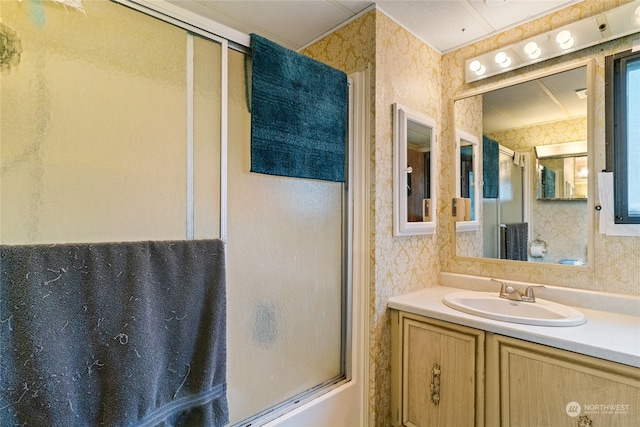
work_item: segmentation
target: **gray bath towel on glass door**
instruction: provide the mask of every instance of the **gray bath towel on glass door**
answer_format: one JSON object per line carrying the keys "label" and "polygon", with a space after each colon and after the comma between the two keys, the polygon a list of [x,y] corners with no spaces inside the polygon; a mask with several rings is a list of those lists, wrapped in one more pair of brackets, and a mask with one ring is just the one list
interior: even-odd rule
{"label": "gray bath towel on glass door", "polygon": [[15,246],[0,246],[0,341],[2,357],[0,363],[0,425],[59,426],[220,426],[228,423],[226,391],[226,307],[224,247],[220,239],[182,242],[152,242]]}

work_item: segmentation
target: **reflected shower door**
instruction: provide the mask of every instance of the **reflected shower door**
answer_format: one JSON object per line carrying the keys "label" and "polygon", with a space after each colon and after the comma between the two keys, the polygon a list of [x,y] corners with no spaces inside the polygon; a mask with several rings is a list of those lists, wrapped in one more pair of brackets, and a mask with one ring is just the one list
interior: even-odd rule
{"label": "reflected shower door", "polygon": [[504,233],[500,232],[503,224],[519,223],[524,221],[524,171],[522,167],[514,164],[513,156],[500,146],[499,161],[499,188],[498,199],[483,199],[483,256],[489,258],[505,258],[502,252],[503,244],[502,239]]}

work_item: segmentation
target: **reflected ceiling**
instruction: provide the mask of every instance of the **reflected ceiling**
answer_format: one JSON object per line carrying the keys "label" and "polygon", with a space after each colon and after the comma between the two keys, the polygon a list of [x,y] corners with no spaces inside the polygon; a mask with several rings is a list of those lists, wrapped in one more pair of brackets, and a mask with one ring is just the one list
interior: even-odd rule
{"label": "reflected ceiling", "polygon": [[492,91],[483,95],[483,132],[488,133],[529,126],[536,124],[567,120],[573,118],[586,117],[587,113],[586,84],[586,67],[580,68],[549,76],[536,80]]}

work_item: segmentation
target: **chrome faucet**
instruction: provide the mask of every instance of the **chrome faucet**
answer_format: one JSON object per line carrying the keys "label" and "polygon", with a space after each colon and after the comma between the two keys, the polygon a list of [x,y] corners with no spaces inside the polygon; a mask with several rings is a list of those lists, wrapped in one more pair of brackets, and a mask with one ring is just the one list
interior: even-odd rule
{"label": "chrome faucet", "polygon": [[535,302],[535,296],[533,290],[535,288],[544,288],[544,286],[540,285],[527,286],[523,292],[509,285],[502,281],[491,278],[490,280],[500,283],[501,287],[499,297],[515,301],[528,302]]}

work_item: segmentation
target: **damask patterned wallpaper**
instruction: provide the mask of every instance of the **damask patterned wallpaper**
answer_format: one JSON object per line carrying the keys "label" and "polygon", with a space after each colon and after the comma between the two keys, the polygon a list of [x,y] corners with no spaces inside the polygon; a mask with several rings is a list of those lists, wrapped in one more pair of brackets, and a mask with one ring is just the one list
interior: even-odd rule
{"label": "damask patterned wallpaper", "polygon": [[[371,426],[388,426],[390,422],[390,324],[386,305],[389,298],[425,287],[437,286],[439,271],[445,271],[628,294],[640,294],[640,238],[622,237],[605,237],[597,234],[597,212],[591,225],[595,230],[594,265],[588,268],[532,263],[509,264],[476,258],[454,258],[456,242],[454,224],[449,214],[454,190],[454,152],[453,99],[462,97],[467,92],[489,89],[506,81],[568,63],[581,64],[592,57],[595,62],[595,75],[594,162],[596,171],[604,169],[604,56],[630,48],[632,40],[628,37],[533,66],[471,84],[464,84],[464,68],[465,59],[604,11],[627,2],[622,0],[585,0],[579,4],[444,55],[438,53],[379,10],[373,10],[349,23],[302,52],[348,73],[369,67],[371,79],[371,209],[370,324],[369,413]],[[392,235],[392,106],[395,102],[435,118],[440,152],[436,167],[438,174],[438,227],[435,235],[397,238]],[[477,106],[471,105],[469,112],[480,111]],[[474,245],[476,241],[470,238],[465,244]]]}

